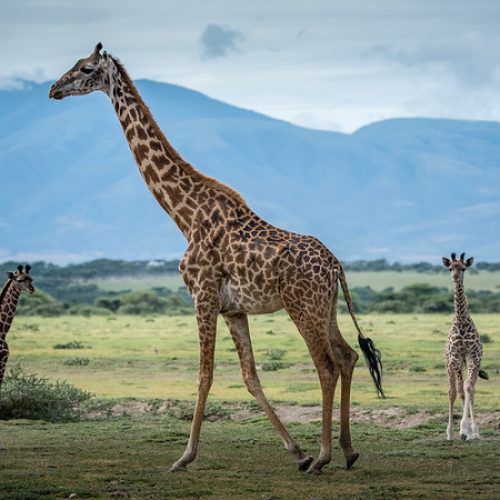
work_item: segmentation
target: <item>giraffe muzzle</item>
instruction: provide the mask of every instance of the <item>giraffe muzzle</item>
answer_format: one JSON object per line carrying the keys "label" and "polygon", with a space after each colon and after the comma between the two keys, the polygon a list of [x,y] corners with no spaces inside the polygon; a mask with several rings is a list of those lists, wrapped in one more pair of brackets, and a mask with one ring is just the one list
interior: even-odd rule
{"label": "giraffe muzzle", "polygon": [[55,84],[53,84],[49,91],[49,98],[50,98],[57,100],[61,100],[63,97],[63,93],[59,90],[58,86],[59,87],[57,83]]}

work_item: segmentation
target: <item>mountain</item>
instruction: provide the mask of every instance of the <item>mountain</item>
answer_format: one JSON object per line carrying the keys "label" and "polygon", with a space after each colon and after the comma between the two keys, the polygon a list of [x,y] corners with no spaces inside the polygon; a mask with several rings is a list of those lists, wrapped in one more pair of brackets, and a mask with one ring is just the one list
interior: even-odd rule
{"label": "mountain", "polygon": [[[428,119],[394,119],[368,125],[351,134],[306,129],[224,103],[188,89],[141,79],[136,85],[164,132],[176,149],[199,170],[236,188],[258,214],[275,225],[320,237],[341,260],[384,258],[402,261],[433,260],[454,251],[465,251],[480,260],[500,260],[500,123]],[[100,93],[54,101],[47,99],[49,84],[22,83],[19,89],[0,90],[0,261],[12,257],[64,262],[101,256],[128,259],[170,258],[181,255],[186,245],[182,235],[149,193],[139,173],[108,98]]]}

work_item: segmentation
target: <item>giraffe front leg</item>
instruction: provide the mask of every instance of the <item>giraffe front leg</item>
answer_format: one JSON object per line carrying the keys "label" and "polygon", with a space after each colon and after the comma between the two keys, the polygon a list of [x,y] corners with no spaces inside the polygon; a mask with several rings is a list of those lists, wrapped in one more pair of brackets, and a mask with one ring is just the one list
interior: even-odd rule
{"label": "giraffe front leg", "polygon": [[6,341],[7,340],[0,340],[0,398],[1,396],[1,391],[2,385],[6,371],[7,363],[9,356],[9,347]]}
{"label": "giraffe front leg", "polygon": [[211,387],[213,378],[214,357],[217,317],[217,311],[207,305],[203,307],[197,307],[197,318],[199,330],[200,346],[200,355],[199,378],[198,394],[192,421],[189,440],[186,448],[183,454],[170,468],[170,472],[185,471],[187,465],[196,458],[202,421],[209,391]]}
{"label": "giraffe front leg", "polygon": [[449,387],[448,391],[449,403],[449,411],[447,431],[447,438],[449,441],[453,440],[453,414],[454,404],[456,399],[457,393],[457,381],[456,372],[449,369],[448,371]]}
{"label": "giraffe front leg", "polygon": [[[3,339],[0,343],[0,405],[2,404],[1,399],[1,390],[2,384],[6,370],[7,363],[9,356],[9,348],[7,342]],[[0,441],[0,450],[5,450],[6,448],[4,444]]]}
{"label": "giraffe front leg", "polygon": [[235,314],[233,315],[224,315],[224,318],[236,347],[240,361],[241,369],[244,382],[249,392],[257,401],[281,437],[285,447],[289,452],[296,456],[298,463],[299,471],[306,471],[313,460],[313,458],[304,454],[300,447],[290,435],[269,403],[263,391],[256,369],[252,346],[249,332],[248,319],[246,314]]}

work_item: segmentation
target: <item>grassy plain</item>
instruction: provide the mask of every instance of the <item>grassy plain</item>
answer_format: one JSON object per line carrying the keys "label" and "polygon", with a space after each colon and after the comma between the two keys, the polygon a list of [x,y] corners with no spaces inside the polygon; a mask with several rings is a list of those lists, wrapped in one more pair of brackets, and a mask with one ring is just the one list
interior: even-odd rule
{"label": "grassy plain", "polygon": [[[448,273],[420,273],[412,271],[395,272],[391,271],[377,272],[358,272],[350,271],[346,273],[350,288],[370,286],[374,291],[380,291],[388,287],[392,287],[396,290],[415,283],[427,283],[431,285],[451,289],[452,283]],[[141,290],[146,288],[163,287],[175,290],[184,284],[180,275],[176,274],[129,277],[114,277],[90,281],[106,291]],[[487,290],[495,292],[500,291],[500,271],[490,272],[481,271],[466,274],[466,285],[469,290]]]}
{"label": "grassy plain", "polygon": [[[340,452],[336,445],[332,464],[325,467],[322,476],[310,476],[298,472],[290,455],[284,451],[278,437],[265,418],[255,418],[241,422],[222,421],[204,422],[199,455],[187,473],[168,474],[168,468],[182,453],[189,434],[189,423],[171,418],[154,417],[111,419],[99,422],[84,422],[69,424],[47,424],[42,422],[12,421],[0,423],[1,436],[9,448],[0,452],[0,499],[33,500],[54,498],[98,498],[166,499],[171,498],[231,500],[294,499],[398,499],[402,498],[479,499],[498,499],[500,476],[498,465],[498,433],[483,432],[483,440],[472,442],[448,442],[443,439],[443,426],[435,424],[404,430],[399,430],[368,424],[353,424],[353,440],[362,456],[352,470],[345,472]],[[308,452],[317,453],[318,423],[287,424],[290,431]]]}
{"label": "grassy plain", "polygon": [[[52,378],[67,380],[99,397],[110,398],[126,397],[191,399],[195,396],[197,384],[198,341],[194,316],[187,315],[146,317],[128,316],[104,317],[17,318],[9,335],[11,350],[10,365],[20,362],[25,369]],[[442,405],[446,395],[446,375],[443,363],[443,351],[451,315],[363,315],[360,321],[366,335],[371,336],[382,353],[385,371],[384,385],[388,398],[382,401],[377,398],[364,363],[361,359],[354,374],[353,403],[361,405]],[[294,326],[284,313],[250,317],[250,326],[257,363],[265,368],[278,361],[284,367],[275,371],[261,371],[262,382],[270,399],[312,405],[320,400],[319,386],[306,346]],[[216,358],[215,380],[211,393],[212,399],[233,401],[250,399],[241,379],[237,353],[222,320],[219,325]],[[491,381],[479,383],[477,401],[478,407],[500,409],[500,336],[498,331],[499,315],[478,315],[474,317],[480,332],[494,340],[485,345],[483,368],[490,372]],[[340,315],[340,325],[346,339],[355,346],[355,332],[349,316]],[[72,341],[83,343],[84,349],[54,349],[54,345]],[[90,360],[86,366],[64,364],[77,357]]]}
{"label": "grassy plain", "polygon": [[[377,398],[364,363],[360,360],[353,379],[353,411],[374,413],[401,406],[409,416],[423,410],[435,416],[405,429],[398,415],[382,423],[370,417],[353,423],[353,440],[362,457],[352,471],[345,471],[337,444],[332,462],[319,477],[300,474],[267,419],[257,413],[245,420],[204,421],[199,456],[188,473],[168,474],[168,468],[183,452],[189,433],[189,421],[162,414],[146,414],[64,424],[16,420],[0,422],[0,439],[8,448],[0,451],[0,499],[68,498],[74,492],[78,498],[134,498],[297,499],[478,498],[497,499],[500,486],[498,417],[500,408],[500,315],[474,315],[481,333],[489,335],[491,342],[485,344],[484,368],[489,372],[490,381],[478,381],[476,401],[479,417],[488,416],[488,425],[483,426],[481,442],[447,442],[444,438],[447,389],[443,358],[443,349],[451,315],[367,315],[360,318],[366,334],[373,337],[384,356],[386,401]],[[121,398],[194,400],[197,384],[198,342],[193,316],[105,317],[17,318],[9,335],[11,351],[10,367],[19,361],[26,371],[69,381],[94,393],[98,398]],[[273,402],[298,403],[309,407],[320,402],[319,386],[305,345],[286,315],[278,314],[250,318],[254,349],[259,366],[279,360],[284,367],[275,371],[259,371],[267,395]],[[210,398],[212,402],[251,400],[241,381],[237,356],[225,326],[220,324],[217,347],[215,379]],[[287,427],[308,453],[318,453],[319,422],[287,423]],[[340,324],[345,337],[354,347],[356,338],[349,316],[340,316]],[[52,346],[73,341],[82,342],[84,349],[56,349]],[[89,359],[88,364],[67,366],[66,362],[77,357]],[[338,431],[338,421],[334,421],[334,437]]]}

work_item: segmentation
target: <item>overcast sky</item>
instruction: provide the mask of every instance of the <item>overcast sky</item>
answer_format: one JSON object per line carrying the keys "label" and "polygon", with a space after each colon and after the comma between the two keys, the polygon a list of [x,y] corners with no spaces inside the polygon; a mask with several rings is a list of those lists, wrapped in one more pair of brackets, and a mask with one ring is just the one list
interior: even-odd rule
{"label": "overcast sky", "polygon": [[96,42],[101,41],[107,51],[120,58],[134,79],[147,78],[183,85],[227,102],[305,126],[332,130],[351,131],[371,122],[393,117],[424,116],[469,119],[500,120],[500,0],[342,0],[232,0],[140,0],[86,0],[82,2],[55,0],[2,0],[0,12],[0,87],[13,86],[17,78],[45,81],[57,78],[80,58],[89,54]]}

